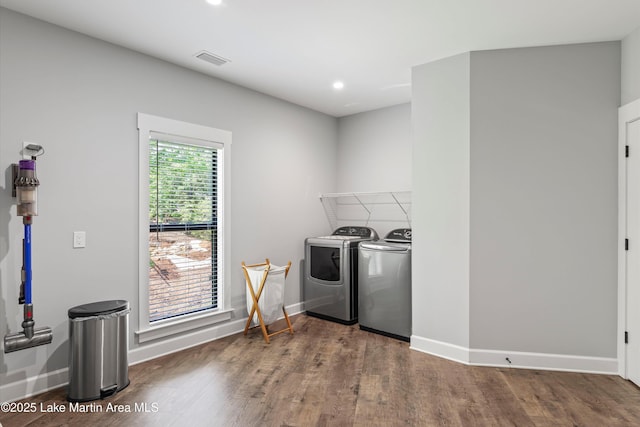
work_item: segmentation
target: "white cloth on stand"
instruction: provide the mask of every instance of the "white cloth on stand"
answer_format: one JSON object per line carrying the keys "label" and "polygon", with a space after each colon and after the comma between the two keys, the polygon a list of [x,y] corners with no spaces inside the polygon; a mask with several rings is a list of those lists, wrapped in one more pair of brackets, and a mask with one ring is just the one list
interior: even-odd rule
{"label": "white cloth on stand", "polygon": [[[262,293],[258,301],[258,305],[265,325],[269,325],[279,319],[282,314],[282,309],[284,301],[284,293],[285,275],[287,267],[282,265],[282,267],[271,264]],[[249,277],[256,297],[266,268],[266,266],[250,267],[245,268]],[[253,306],[253,300],[249,291],[247,289],[247,311],[249,315]],[[259,320],[256,312],[253,317],[252,321],[257,324]]]}

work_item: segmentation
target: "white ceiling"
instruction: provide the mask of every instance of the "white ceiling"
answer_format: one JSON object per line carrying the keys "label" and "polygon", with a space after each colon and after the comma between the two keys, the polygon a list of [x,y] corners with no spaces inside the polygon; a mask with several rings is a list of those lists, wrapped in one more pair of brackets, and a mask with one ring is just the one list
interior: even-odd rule
{"label": "white ceiling", "polygon": [[[410,101],[411,67],[467,51],[515,47],[619,40],[640,26],[640,0],[270,0],[223,0],[223,6],[214,7],[200,0],[0,0],[1,6],[198,71],[338,117]],[[218,67],[196,59],[193,55],[205,50],[231,60],[226,64]],[[332,82],[339,79],[345,82],[343,91],[332,90]]]}

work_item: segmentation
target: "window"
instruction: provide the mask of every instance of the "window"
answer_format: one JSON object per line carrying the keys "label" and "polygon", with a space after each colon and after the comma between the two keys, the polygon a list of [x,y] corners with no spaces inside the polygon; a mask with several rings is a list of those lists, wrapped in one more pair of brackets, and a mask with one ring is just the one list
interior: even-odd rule
{"label": "window", "polygon": [[149,318],[150,322],[218,307],[217,246],[217,152],[216,148],[170,142],[167,136],[151,136],[149,140],[149,218],[150,222],[149,249],[150,254],[149,269]]}
{"label": "window", "polygon": [[140,328],[137,333],[141,342],[230,319],[229,303],[224,286],[226,252],[228,253],[228,229],[224,211],[228,208],[227,175],[231,137],[230,132],[143,114],[138,114],[140,166]]}

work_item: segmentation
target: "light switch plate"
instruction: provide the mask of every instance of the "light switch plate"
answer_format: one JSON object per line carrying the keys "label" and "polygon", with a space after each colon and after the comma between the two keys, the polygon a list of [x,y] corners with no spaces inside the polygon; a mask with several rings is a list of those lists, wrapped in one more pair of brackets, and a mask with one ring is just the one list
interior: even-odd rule
{"label": "light switch plate", "polygon": [[73,234],[73,248],[82,248],[86,247],[86,233],[83,231],[75,231]]}

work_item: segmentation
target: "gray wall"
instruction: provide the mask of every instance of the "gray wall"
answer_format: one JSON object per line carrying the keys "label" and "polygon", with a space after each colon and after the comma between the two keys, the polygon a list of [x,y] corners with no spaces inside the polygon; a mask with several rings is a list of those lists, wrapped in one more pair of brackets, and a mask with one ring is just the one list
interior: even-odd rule
{"label": "gray wall", "polygon": [[477,52],[473,52],[413,68],[414,196],[413,336],[473,349],[513,351],[615,358],[616,346],[617,109],[620,91],[620,46],[618,42]]}
{"label": "gray wall", "polygon": [[[394,192],[411,190],[412,150],[411,127],[411,104],[408,103],[343,117],[338,119],[338,135],[337,184],[338,192],[344,193],[359,192]],[[384,237],[392,229],[411,226],[403,210],[407,211],[410,219],[411,209],[409,196],[400,196],[402,208],[395,204],[391,195],[360,198],[365,203],[376,202],[368,205],[369,212],[356,203],[349,209],[339,209],[338,217],[350,219],[343,221],[338,220],[336,225],[367,225],[375,229],[380,237]],[[352,199],[346,202],[356,202]]]}
{"label": "gray wall", "polygon": [[413,202],[412,335],[466,347],[469,342],[469,186],[470,143],[469,124],[470,117],[469,90],[470,54],[464,54],[414,68],[412,72],[413,178]]}
{"label": "gray wall", "polygon": [[[137,192],[138,170],[136,112],[142,112],[233,131],[231,185],[232,268],[229,283],[235,318],[246,316],[245,285],[239,262],[256,262],[268,257],[275,263],[294,262],[286,287],[285,304],[301,301],[298,265],[303,255],[303,238],[326,232],[326,220],[317,196],[336,188],[337,119],[300,107],[0,8],[0,198],[0,335],[20,330],[21,308],[17,303],[20,279],[22,227],[10,193],[9,166],[18,160],[23,140],[43,144],[47,153],[38,161],[40,212],[33,225],[34,296],[36,325],[53,327],[53,344],[10,354],[0,353],[0,384],[7,384],[67,367],[67,308],[87,302],[119,298],[131,301],[131,348],[138,347],[132,333],[138,328]],[[83,230],[87,233],[87,249],[72,249],[72,231]]]}
{"label": "gray wall", "polygon": [[337,192],[369,192],[411,190],[411,164],[412,154],[411,125],[411,104],[409,103],[343,117],[338,119],[338,157]]}
{"label": "gray wall", "polygon": [[476,52],[471,55],[471,221],[470,344],[472,348],[607,357],[616,357],[617,290],[617,108],[619,104],[620,42],[605,43]]}
{"label": "gray wall", "polygon": [[622,93],[621,106],[640,98],[640,27],[622,40]]}

